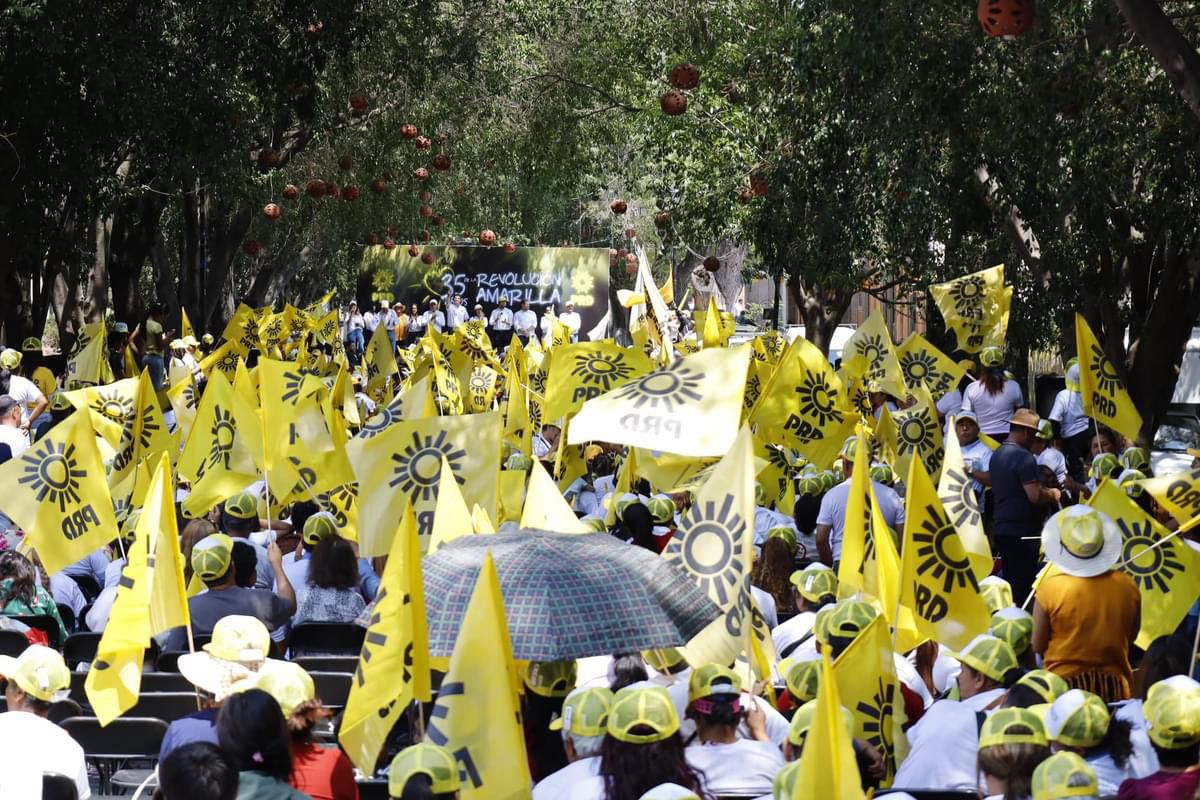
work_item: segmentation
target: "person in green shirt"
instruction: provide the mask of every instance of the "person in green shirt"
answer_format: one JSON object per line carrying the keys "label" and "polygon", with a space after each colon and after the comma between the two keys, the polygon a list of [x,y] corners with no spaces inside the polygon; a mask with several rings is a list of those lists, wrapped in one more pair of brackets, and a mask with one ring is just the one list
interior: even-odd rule
{"label": "person in green shirt", "polygon": [[67,632],[59,614],[56,604],[49,590],[41,585],[38,579],[38,572],[30,560],[14,550],[0,552],[0,614],[7,616],[44,616],[52,618],[57,625],[58,633],[49,643],[50,647],[61,648],[67,637]]}

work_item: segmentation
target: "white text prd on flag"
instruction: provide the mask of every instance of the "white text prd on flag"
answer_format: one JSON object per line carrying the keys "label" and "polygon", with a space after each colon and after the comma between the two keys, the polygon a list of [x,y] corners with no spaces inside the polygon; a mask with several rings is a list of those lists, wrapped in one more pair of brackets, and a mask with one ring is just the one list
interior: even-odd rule
{"label": "white text prd on flag", "polygon": [[592,441],[605,441],[690,456],[721,456],[727,452],[736,437],[741,415],[743,394],[751,350],[748,345],[732,348],[716,348],[691,355],[636,379],[617,389],[587,401],[570,425],[568,444],[579,444]]}

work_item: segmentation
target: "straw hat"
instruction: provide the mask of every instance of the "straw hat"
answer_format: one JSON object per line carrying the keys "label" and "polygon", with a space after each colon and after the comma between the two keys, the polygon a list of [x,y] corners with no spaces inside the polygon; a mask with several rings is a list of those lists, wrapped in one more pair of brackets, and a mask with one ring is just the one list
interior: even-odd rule
{"label": "straw hat", "polygon": [[213,629],[211,641],[199,652],[181,655],[178,661],[179,672],[191,683],[220,701],[238,690],[237,686],[254,677],[265,666],[270,646],[270,634],[265,625],[257,618],[240,615],[229,615],[218,621]]}
{"label": "straw hat", "polygon": [[1122,544],[1120,530],[1114,521],[1106,515],[1087,506],[1073,506],[1056,513],[1046,523],[1042,532],[1042,546],[1047,559],[1066,574],[1078,577],[1094,577],[1108,572],[1120,559]]}

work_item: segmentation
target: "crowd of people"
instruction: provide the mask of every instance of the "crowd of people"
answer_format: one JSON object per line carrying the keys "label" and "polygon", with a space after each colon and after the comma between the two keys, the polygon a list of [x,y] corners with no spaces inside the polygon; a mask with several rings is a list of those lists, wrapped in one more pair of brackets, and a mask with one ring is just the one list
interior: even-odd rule
{"label": "crowd of people", "polygon": [[[1138,586],[1121,567],[1121,534],[1113,520],[1083,502],[1109,480],[1169,530],[1179,526],[1136,482],[1153,475],[1148,451],[1087,420],[1080,400],[1079,365],[1071,362],[1047,420],[1030,409],[1019,384],[1004,372],[1004,351],[987,347],[962,383],[936,403],[941,422],[957,442],[998,568],[978,586],[992,616],[990,629],[956,652],[932,640],[892,656],[900,687],[895,775],[878,743],[851,736],[862,788],[902,800],[911,790],[965,790],[1005,800],[1081,797],[1159,800],[1200,797],[1200,683],[1193,681],[1196,609],[1169,635],[1137,648],[1143,613]],[[522,718],[534,800],[667,800],[671,798],[790,798],[817,710],[823,652],[836,661],[881,613],[878,605],[838,583],[855,475],[866,470],[880,518],[900,542],[905,523],[907,487],[876,451],[865,464],[852,437],[828,470],[791,456],[785,476],[793,503],[758,483],[750,593],[768,628],[775,656],[766,687],[732,664],[690,663],[684,647],[522,665]],[[422,737],[417,712],[402,719],[372,772],[357,771],[336,743],[338,714],[323,704],[310,675],[289,657],[289,631],[308,621],[370,626],[386,558],[361,558],[335,515],[313,498],[294,502],[281,514],[270,514],[262,481],[226,496],[203,517],[179,518],[191,627],[171,630],[157,644],[162,651],[182,651],[177,670],[194,686],[201,708],[170,723],[156,765],[157,796],[175,798],[358,798],[360,778],[384,777],[393,798],[453,798],[472,790],[457,754]],[[0,558],[0,629],[19,630],[35,641],[17,657],[0,658],[7,708],[0,718],[0,796],[34,797],[43,772],[68,775],[86,799],[98,779],[79,744],[48,718],[51,706],[69,692],[72,675],[60,651],[72,629],[103,631],[120,583],[138,511],[128,513],[106,547],[51,575],[5,518],[0,498],[0,527],[8,528]],[[586,472],[562,491],[574,513],[597,531],[660,554],[685,525],[695,494],[633,476],[626,491],[618,489],[626,447],[597,441],[578,448]],[[424,311],[398,303],[362,312],[354,301],[339,316],[347,357],[355,364],[380,325],[397,348],[478,319],[497,350],[526,345],[556,320],[579,337],[579,315],[570,303],[538,320],[526,301],[514,312],[503,297],[489,316],[455,293],[444,310],[435,298]],[[0,464],[18,456],[74,410],[35,338],[0,353]],[[202,384],[201,360],[213,337],[174,339],[158,305],[132,334],[120,323],[107,331],[114,375],[127,376],[131,362],[147,370],[157,390],[189,377]],[[530,458],[510,457],[503,468],[525,472],[539,459],[553,475],[562,427],[548,420],[535,431]],[[878,384],[867,386],[871,418],[903,409],[913,398],[889,396]],[[46,616],[56,624],[48,634],[11,618]],[[854,733],[853,710],[842,709],[843,722]],[[207,641],[193,650],[189,636]]]}

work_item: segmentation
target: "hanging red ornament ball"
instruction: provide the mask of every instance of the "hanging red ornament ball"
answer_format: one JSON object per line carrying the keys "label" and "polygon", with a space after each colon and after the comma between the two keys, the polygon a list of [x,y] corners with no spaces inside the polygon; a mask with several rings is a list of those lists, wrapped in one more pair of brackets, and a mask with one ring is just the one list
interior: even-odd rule
{"label": "hanging red ornament ball", "polygon": [[705,258],[703,263],[704,268],[710,272],[715,272],[719,270],[721,266],[721,261],[717,256],[712,255]]}
{"label": "hanging red ornament ball", "polygon": [[429,138],[424,136],[418,136],[415,140],[415,145],[417,149],[424,150],[430,149],[432,144]]}
{"label": "hanging red ornament ball", "polygon": [[316,198],[320,198],[324,196],[325,192],[325,183],[321,180],[316,179],[307,181],[305,187],[305,192],[309,197]]}
{"label": "hanging red ornament ball", "polygon": [[373,193],[380,194],[385,193],[387,186],[386,182],[382,179],[375,179],[370,186]]}
{"label": "hanging red ornament ball", "polygon": [[506,241],[503,246],[504,253],[513,253],[517,250],[515,243],[511,241]]}
{"label": "hanging red ornament ball", "polygon": [[431,252],[427,251],[421,254],[421,261],[427,265],[431,265],[435,263],[436,259],[435,255]]}
{"label": "hanging red ornament ball", "polygon": [[672,68],[670,75],[670,83],[674,88],[682,90],[691,90],[697,88],[699,84],[700,74],[699,68],[690,63],[679,64]]}
{"label": "hanging red ornament ball", "polygon": [[387,250],[393,250],[396,246],[396,242],[391,238],[384,239],[383,247]]}
{"label": "hanging red ornament ball", "polygon": [[277,204],[273,203],[269,203],[263,207],[263,213],[266,218],[273,221],[279,219],[282,213],[282,208]]}
{"label": "hanging red ornament ball", "polygon": [[625,200],[621,199],[614,199],[609,206],[613,214],[620,215],[626,213],[628,206]]}
{"label": "hanging red ornament ball", "polygon": [[415,179],[419,182],[424,182],[429,179],[430,175],[429,171],[423,167],[419,167],[414,172]]}
{"label": "hanging red ornament ball", "polygon": [[479,233],[478,242],[485,247],[491,247],[496,244],[497,238],[495,232],[489,229],[485,229]]}
{"label": "hanging red ornament ball", "polygon": [[432,166],[439,171],[446,171],[452,168],[452,162],[449,156],[443,153],[435,155],[432,161]]}
{"label": "hanging red ornament ball", "polygon": [[407,123],[400,126],[400,133],[403,139],[410,140],[415,139],[418,135],[419,131],[416,125],[411,123]]}
{"label": "hanging red ornament ball", "polygon": [[282,195],[286,200],[293,201],[297,199],[299,195],[299,190],[295,185],[289,184],[283,188]]}
{"label": "hanging red ornament ball", "polygon": [[977,17],[985,33],[990,37],[1015,37],[1023,35],[1032,29],[1035,19],[1033,0],[979,0],[977,8]]}
{"label": "hanging red ornament ball", "polygon": [[433,210],[430,206],[426,205],[422,205],[419,209],[419,215],[424,218],[431,218],[434,214]]}
{"label": "hanging red ornament ball", "polygon": [[676,89],[672,89],[660,96],[660,106],[663,113],[668,116],[679,116],[686,112],[688,104],[688,99],[683,93]]}
{"label": "hanging red ornament ball", "polygon": [[419,233],[418,237],[422,242],[426,242],[430,241],[431,236],[430,232],[426,229],[422,229]]}
{"label": "hanging red ornament ball", "polygon": [[244,242],[242,246],[243,252],[251,257],[255,257],[259,255],[262,249],[260,242],[253,239],[251,239]]}
{"label": "hanging red ornament ball", "polygon": [[420,253],[420,249],[414,244],[408,246],[407,251],[410,256],[414,258],[418,257]]}

